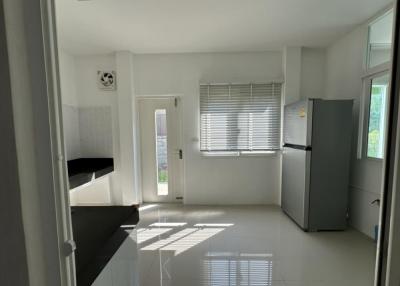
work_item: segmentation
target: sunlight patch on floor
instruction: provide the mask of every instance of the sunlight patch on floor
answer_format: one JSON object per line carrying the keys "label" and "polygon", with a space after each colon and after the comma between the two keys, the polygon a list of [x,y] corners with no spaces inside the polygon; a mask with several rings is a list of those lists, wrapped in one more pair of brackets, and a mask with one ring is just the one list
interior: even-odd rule
{"label": "sunlight patch on floor", "polygon": [[225,227],[223,228],[229,227],[235,225],[231,223],[199,223],[194,225],[196,227]]}
{"label": "sunlight patch on floor", "polygon": [[154,208],[158,206],[157,204],[151,204],[149,205],[140,206],[138,209],[140,213],[140,211],[148,210]]}
{"label": "sunlight patch on floor", "polygon": [[[233,223],[197,223],[192,227],[183,229],[176,233],[172,234],[166,238],[162,239],[151,244],[143,247],[142,246],[141,250],[148,251],[153,251],[157,250],[164,251],[170,251],[174,252],[175,257],[176,256],[197,245],[201,243],[230,227],[234,225]],[[150,225],[150,227],[161,227],[156,230],[162,230],[164,226],[175,227],[182,227],[188,223],[176,222],[169,222],[161,223],[157,222]],[[138,232],[139,241],[145,241],[143,237],[143,230],[139,229]],[[155,228],[149,228],[150,231]],[[149,233],[145,235],[152,235]]]}
{"label": "sunlight patch on floor", "polygon": [[183,226],[187,224],[186,222],[155,222],[157,223],[150,224],[149,227],[179,227]]}
{"label": "sunlight patch on floor", "polygon": [[163,234],[172,230],[172,228],[149,228],[147,229],[138,229],[137,232],[137,242],[140,244],[152,239]]}
{"label": "sunlight patch on floor", "polygon": [[198,230],[197,228],[186,228],[172,235],[165,239],[160,240],[142,248],[141,250],[155,251],[161,248],[190,234]]}
{"label": "sunlight patch on floor", "polygon": [[205,229],[200,229],[189,235],[184,237],[181,239],[161,248],[162,251],[174,251],[176,256],[180,254],[202,242],[205,241],[215,235],[224,230],[224,228],[203,228]]}

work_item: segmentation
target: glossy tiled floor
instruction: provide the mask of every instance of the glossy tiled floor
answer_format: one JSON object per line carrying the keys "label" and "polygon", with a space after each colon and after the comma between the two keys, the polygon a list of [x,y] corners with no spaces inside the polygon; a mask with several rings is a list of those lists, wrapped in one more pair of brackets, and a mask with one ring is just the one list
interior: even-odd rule
{"label": "glossy tiled floor", "polygon": [[110,285],[117,286],[194,286],[201,285],[224,286],[255,285],[300,286],[366,286],[373,285],[373,277],[375,257],[375,245],[372,241],[356,231],[308,233],[303,232],[277,207],[259,206],[237,207],[195,207],[172,205],[162,205],[153,207],[141,212],[141,221],[137,228],[137,232],[131,235],[95,282],[96,286]]}

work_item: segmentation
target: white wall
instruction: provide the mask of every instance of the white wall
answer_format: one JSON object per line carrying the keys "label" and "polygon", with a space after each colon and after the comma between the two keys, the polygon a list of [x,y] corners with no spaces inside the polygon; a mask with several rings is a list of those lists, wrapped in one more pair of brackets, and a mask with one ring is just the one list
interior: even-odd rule
{"label": "white wall", "polygon": [[[78,107],[78,127],[80,143],[80,155],[85,158],[113,158],[113,140],[112,117],[111,106],[103,106],[87,107]],[[75,117],[70,119],[75,120]]]}
{"label": "white wall", "polygon": [[71,190],[70,193],[70,205],[73,206],[86,205],[84,206],[91,205],[109,205],[113,203],[111,198],[110,185],[110,180],[112,176],[108,175],[105,175],[90,182]]}
{"label": "white wall", "polygon": [[301,99],[310,98],[323,98],[325,95],[325,88],[326,66],[326,49],[322,48],[302,48],[301,78],[300,97]]}
{"label": "white wall", "polygon": [[117,67],[118,97],[118,115],[120,159],[120,169],[119,173],[120,183],[120,188],[122,196],[122,203],[126,205],[141,203],[142,198],[141,189],[141,167],[139,143],[138,116],[136,106],[136,99],[134,85],[133,54],[127,51],[120,51],[115,54]]}
{"label": "white wall", "polygon": [[188,204],[275,204],[279,203],[280,176],[280,156],[229,158],[204,158],[199,151],[199,84],[210,82],[228,83],[233,82],[265,82],[271,80],[283,78],[282,63],[282,52],[265,52],[263,53],[243,53],[152,55],[135,55],[134,60],[134,74],[136,94],[140,96],[150,95],[181,95],[183,102],[184,147],[185,165],[185,185],[184,202]]}
{"label": "white wall", "polygon": [[311,98],[323,98],[325,95],[325,83],[326,61],[326,48],[285,47],[283,51],[283,56],[282,60],[284,75],[284,92],[285,104],[289,104],[302,99]]}
{"label": "white wall", "polygon": [[[81,83],[89,79],[81,75],[83,71],[77,66],[75,57],[61,50],[59,54],[60,73],[63,110],[64,135],[67,156],[67,160],[70,160],[82,157],[88,158],[95,157],[103,158],[104,157],[113,157],[113,145],[112,108],[109,103],[99,102],[93,98],[93,101],[88,104],[84,104],[86,97],[87,92],[86,89],[93,86]],[[101,68],[103,63],[101,61],[96,64]],[[90,73],[90,76],[96,75],[96,70]],[[96,81],[91,81],[92,84],[96,87]],[[105,92],[108,96],[111,92]],[[97,89],[96,92],[102,92]],[[83,91],[82,86],[85,88]]]}
{"label": "white wall", "polygon": [[300,94],[301,88],[301,84],[302,78],[301,80],[302,64],[302,47],[285,47],[283,51],[282,61],[284,77],[285,82],[284,83],[284,87],[283,91],[284,97],[284,104],[289,104],[297,101],[301,98]]}
{"label": "white wall", "polygon": [[[135,55],[133,61],[134,93],[138,96],[169,95],[178,95],[182,97],[183,111],[183,123],[185,162],[184,174],[185,180],[184,202],[190,204],[280,204],[280,155],[259,157],[219,158],[203,157],[199,151],[199,84],[210,82],[266,82],[272,80],[283,79],[283,70],[292,75],[293,81],[290,87],[292,99],[303,97],[321,97],[324,85],[325,53],[322,49],[288,48],[289,56],[282,66],[282,52],[240,53]],[[118,92],[99,90],[96,83],[96,70],[117,70],[117,87],[118,85],[118,69],[114,55],[100,55],[96,56],[74,56],[76,104],[81,108],[97,106],[109,106],[112,110],[114,155],[117,173],[114,180],[114,188],[119,189],[118,164],[120,151],[118,115]],[[114,190],[115,201],[121,200],[122,192]]]}
{"label": "white wall", "polygon": [[[74,57],[75,63],[75,78],[76,86],[77,104],[81,110],[88,111],[86,117],[93,117],[88,114],[104,108],[111,111],[111,119],[112,152],[116,166],[119,165],[119,138],[118,115],[117,91],[108,91],[100,90],[97,85],[97,70],[116,70],[115,56],[112,53],[107,55],[83,56],[78,56]],[[82,148],[89,152],[89,148],[92,143],[86,142]],[[109,148],[103,147],[107,150],[105,154],[109,155],[110,152]],[[89,153],[87,154],[90,158],[96,154]],[[102,134],[109,131],[99,131],[98,134]],[[106,146],[110,144],[110,142],[105,142]],[[107,130],[111,127],[107,124]],[[103,115],[102,117],[107,117],[107,115]],[[83,130],[86,134],[88,131]],[[90,129],[89,125],[86,129]],[[99,136],[93,136],[97,138]]]}
{"label": "white wall", "polygon": [[[85,157],[114,157],[114,172],[111,177],[111,201],[115,204],[129,204],[140,203],[141,197],[138,191],[140,187],[140,173],[138,152],[135,143],[137,139],[135,135],[136,126],[135,95],[133,86],[132,63],[132,54],[128,52],[118,52],[114,54],[73,57],[74,72],[73,77],[75,82],[76,98],[76,103],[79,113],[80,156]],[[116,71],[117,75],[116,84],[118,88],[114,91],[105,91],[98,88],[97,81],[97,71]],[[75,134],[65,134],[71,137]],[[66,62],[70,58],[64,57]],[[121,60],[116,61],[119,55]],[[64,63],[65,68],[69,66]],[[121,54],[126,56],[121,58]],[[63,74],[68,74],[65,70]],[[67,137],[66,142],[70,142]]]}
{"label": "white wall", "polygon": [[[111,200],[101,201],[104,203],[113,203],[120,204],[122,200],[119,185],[119,146],[117,92],[100,90],[97,85],[97,70],[116,70],[115,58],[114,55],[89,56],[82,57],[70,55],[60,50],[60,68],[61,88],[63,107],[64,138],[66,147],[67,159],[69,160],[81,157],[114,157],[115,172],[109,175],[111,182]],[[101,187],[110,189],[110,184],[108,183]],[[78,202],[76,193],[74,199]]]}
{"label": "white wall", "polygon": [[112,117],[111,106],[106,106],[80,107],[63,104],[62,108],[63,112],[64,137],[66,150],[67,160],[71,160],[79,158],[113,158],[113,138]]}
{"label": "white wall", "polygon": [[354,99],[353,142],[353,146],[351,162],[352,166],[351,170],[350,189],[350,224],[367,235],[373,237],[374,233],[374,226],[379,222],[379,208],[375,205],[371,205],[371,201],[380,198],[380,194],[382,166],[382,162],[378,160],[364,159],[357,159],[358,129],[360,102],[360,98],[362,95],[362,82],[364,51],[366,42],[366,29],[363,25],[356,29],[335,43],[327,49],[326,70],[326,97],[330,99]]}
{"label": "white wall", "polygon": [[81,157],[81,155],[79,125],[79,118],[78,101],[76,91],[76,82],[75,73],[76,73],[74,56],[68,54],[61,50],[59,52],[59,61],[60,83],[63,107],[63,111],[64,135],[67,161]]}
{"label": "white wall", "polygon": [[63,104],[62,108],[63,116],[63,126],[65,146],[66,150],[66,154],[67,160],[71,160],[76,159],[82,157],[81,146],[81,141],[79,123],[79,108],[74,106]]}
{"label": "white wall", "polygon": [[78,101],[76,89],[76,78],[75,57],[67,53],[60,49],[59,54],[59,62],[60,80],[60,84],[63,104],[71,106],[78,106]]}

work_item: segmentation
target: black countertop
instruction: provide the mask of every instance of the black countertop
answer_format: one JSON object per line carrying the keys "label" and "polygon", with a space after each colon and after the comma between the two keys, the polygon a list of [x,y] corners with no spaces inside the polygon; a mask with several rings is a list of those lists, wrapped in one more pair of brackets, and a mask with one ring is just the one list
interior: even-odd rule
{"label": "black countertop", "polygon": [[80,158],[76,159],[67,161],[68,170],[69,182],[70,189],[72,189],[89,182],[93,179],[98,178],[114,171],[114,165],[113,158]]}
{"label": "black countertop", "polygon": [[71,207],[72,226],[73,230],[74,240],[76,244],[75,258],[76,264],[77,282],[78,286],[87,286],[91,285],[107,264],[129,234],[129,230],[120,226],[125,225],[136,225],[139,220],[139,214],[137,206],[81,206]]}

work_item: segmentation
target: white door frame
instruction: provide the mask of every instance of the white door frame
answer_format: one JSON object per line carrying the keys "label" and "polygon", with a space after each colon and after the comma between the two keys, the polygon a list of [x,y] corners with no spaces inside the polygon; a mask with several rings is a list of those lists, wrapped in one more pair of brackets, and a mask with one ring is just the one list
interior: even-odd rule
{"label": "white door frame", "polygon": [[400,10],[399,1],[396,1],[394,10],[395,14],[394,19],[392,61],[388,117],[387,137],[384,164],[382,204],[380,218],[381,229],[379,235],[375,286],[396,286],[400,285],[400,274],[399,270],[400,264],[400,228],[399,224],[400,220],[400,154],[400,87]]}
{"label": "white door frame", "polygon": [[[185,192],[186,188],[185,173],[186,151],[184,141],[184,131],[183,133],[184,127],[183,115],[184,107],[183,109],[184,103],[184,97],[179,93],[175,94],[155,95],[140,95],[136,96],[136,106],[139,106],[139,101],[149,99],[158,99],[173,98],[177,98],[178,100],[177,113],[178,111],[179,122],[180,126],[178,126],[179,142],[183,153],[182,166],[182,170],[180,175],[182,176],[181,181],[182,179],[182,198],[181,203],[185,202],[184,201]],[[143,197],[143,187],[142,189],[142,199]],[[139,142],[141,142],[141,138],[139,138]],[[140,112],[139,107],[138,108],[138,112]],[[137,133],[141,136],[140,132]],[[140,121],[138,125],[140,127]],[[143,174],[142,170],[140,174]],[[141,155],[141,148],[140,153]]]}
{"label": "white door frame", "polygon": [[57,217],[58,239],[58,244],[60,255],[61,280],[62,286],[76,286],[75,259],[74,253],[75,245],[73,238],[71,212],[69,192],[68,173],[63,126],[61,85],[60,80],[57,34],[55,12],[55,0],[46,0],[42,5],[42,21],[44,38],[44,56],[46,71],[48,92],[50,128],[51,141],[53,146],[52,152],[55,195],[55,209]]}
{"label": "white door frame", "polygon": [[29,277],[29,285],[54,286],[52,285],[71,286],[76,285],[72,237],[71,216],[69,202],[68,180],[63,135],[60,84],[58,62],[58,55],[54,0],[5,0],[0,4],[4,6],[5,17],[0,25],[5,24],[11,80],[13,104],[13,113],[19,170],[17,175],[19,180],[21,192],[21,201]]}

